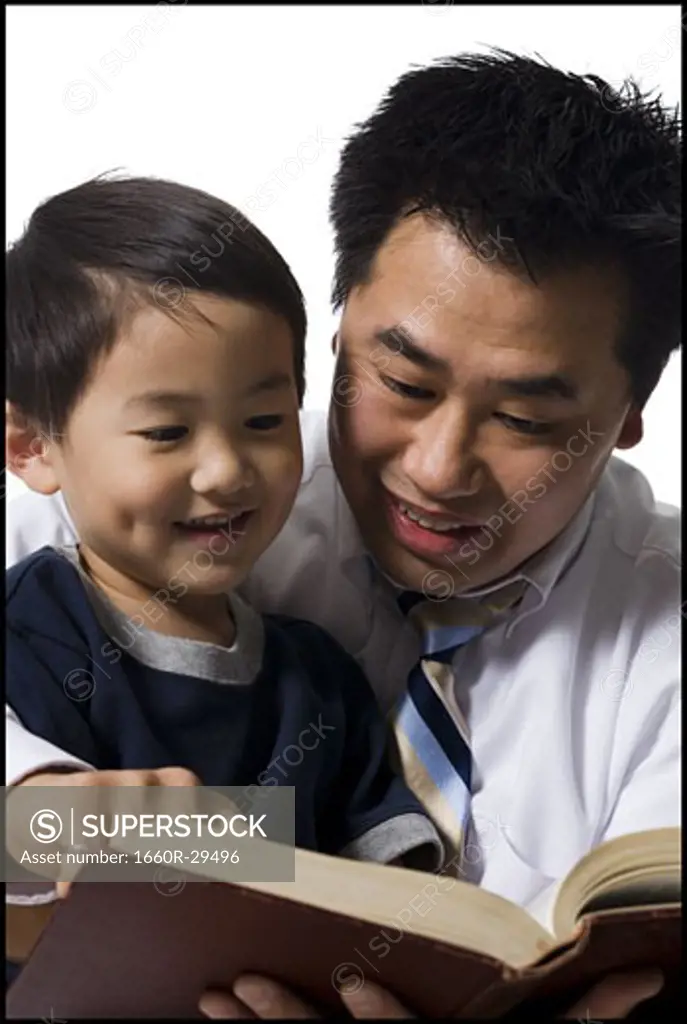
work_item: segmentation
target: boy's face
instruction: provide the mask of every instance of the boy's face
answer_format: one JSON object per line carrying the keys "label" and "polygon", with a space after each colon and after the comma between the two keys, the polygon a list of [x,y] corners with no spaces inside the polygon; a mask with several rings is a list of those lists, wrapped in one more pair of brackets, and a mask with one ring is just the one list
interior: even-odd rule
{"label": "boy's face", "polygon": [[[284,524],[294,501],[303,468],[291,332],[285,320],[272,313],[242,302],[195,293],[192,304],[210,323],[195,315],[173,319],[158,308],[146,308],[137,313],[99,365],[70,418],[65,435],[47,453],[55,482],[62,490],[86,554],[93,553],[102,572],[121,575],[109,584],[126,588],[126,578],[156,591],[187,585],[189,594],[216,594],[238,586]],[[208,515],[218,518],[215,526],[190,523]]]}

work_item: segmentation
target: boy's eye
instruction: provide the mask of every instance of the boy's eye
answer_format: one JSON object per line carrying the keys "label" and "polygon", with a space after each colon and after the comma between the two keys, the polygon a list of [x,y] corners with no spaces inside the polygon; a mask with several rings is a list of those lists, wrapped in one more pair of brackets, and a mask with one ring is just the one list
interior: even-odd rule
{"label": "boy's eye", "polygon": [[394,378],[379,374],[381,379],[387,388],[393,392],[407,398],[426,400],[434,397],[434,392],[427,389],[415,386],[409,385]]}
{"label": "boy's eye", "polygon": [[167,427],[153,428],[139,432],[139,434],[147,440],[155,442],[171,442],[179,440],[188,433],[188,428],[181,426],[171,426]]}
{"label": "boy's eye", "polygon": [[250,429],[261,431],[266,431],[277,428],[283,423],[284,417],[281,415],[272,414],[274,415],[264,415],[251,417],[246,422],[246,426]]}
{"label": "boy's eye", "polygon": [[509,429],[531,436],[539,436],[548,434],[553,430],[554,424],[515,417],[503,413],[499,413],[495,415]]}

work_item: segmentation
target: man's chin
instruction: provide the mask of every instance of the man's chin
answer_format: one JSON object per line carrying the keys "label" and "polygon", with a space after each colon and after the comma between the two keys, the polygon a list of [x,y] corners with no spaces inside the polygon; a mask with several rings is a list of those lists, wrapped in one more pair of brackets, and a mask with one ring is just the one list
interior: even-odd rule
{"label": "man's chin", "polygon": [[488,582],[484,577],[489,575],[489,568],[484,559],[478,575],[475,571],[476,566],[458,558],[449,560],[445,558],[430,562],[420,558],[403,549],[385,545],[371,553],[377,565],[393,584],[404,590],[410,590],[425,594],[428,598],[440,601]]}

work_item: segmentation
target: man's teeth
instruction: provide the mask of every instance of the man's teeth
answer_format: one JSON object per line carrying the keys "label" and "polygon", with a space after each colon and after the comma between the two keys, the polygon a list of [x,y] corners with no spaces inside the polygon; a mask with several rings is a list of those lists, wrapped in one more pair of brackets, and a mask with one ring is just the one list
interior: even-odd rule
{"label": "man's teeth", "polygon": [[186,526],[217,527],[228,526],[231,522],[230,518],[226,516],[211,516],[202,518],[189,520],[186,522]]}
{"label": "man's teeth", "polygon": [[424,528],[438,532],[446,532],[460,528],[461,524],[457,523],[453,521],[433,519],[429,520],[402,504],[400,504],[401,511],[404,515]]}

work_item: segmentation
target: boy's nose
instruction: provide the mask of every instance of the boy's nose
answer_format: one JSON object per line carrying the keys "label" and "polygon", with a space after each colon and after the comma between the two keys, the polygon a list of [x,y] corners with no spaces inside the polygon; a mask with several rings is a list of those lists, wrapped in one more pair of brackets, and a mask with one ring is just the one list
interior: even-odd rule
{"label": "boy's nose", "polygon": [[223,447],[206,454],[201,463],[197,465],[192,475],[191,483],[194,491],[205,494],[212,493],[230,497],[240,492],[248,490],[254,485],[256,478],[255,469],[251,462],[237,448]]}

